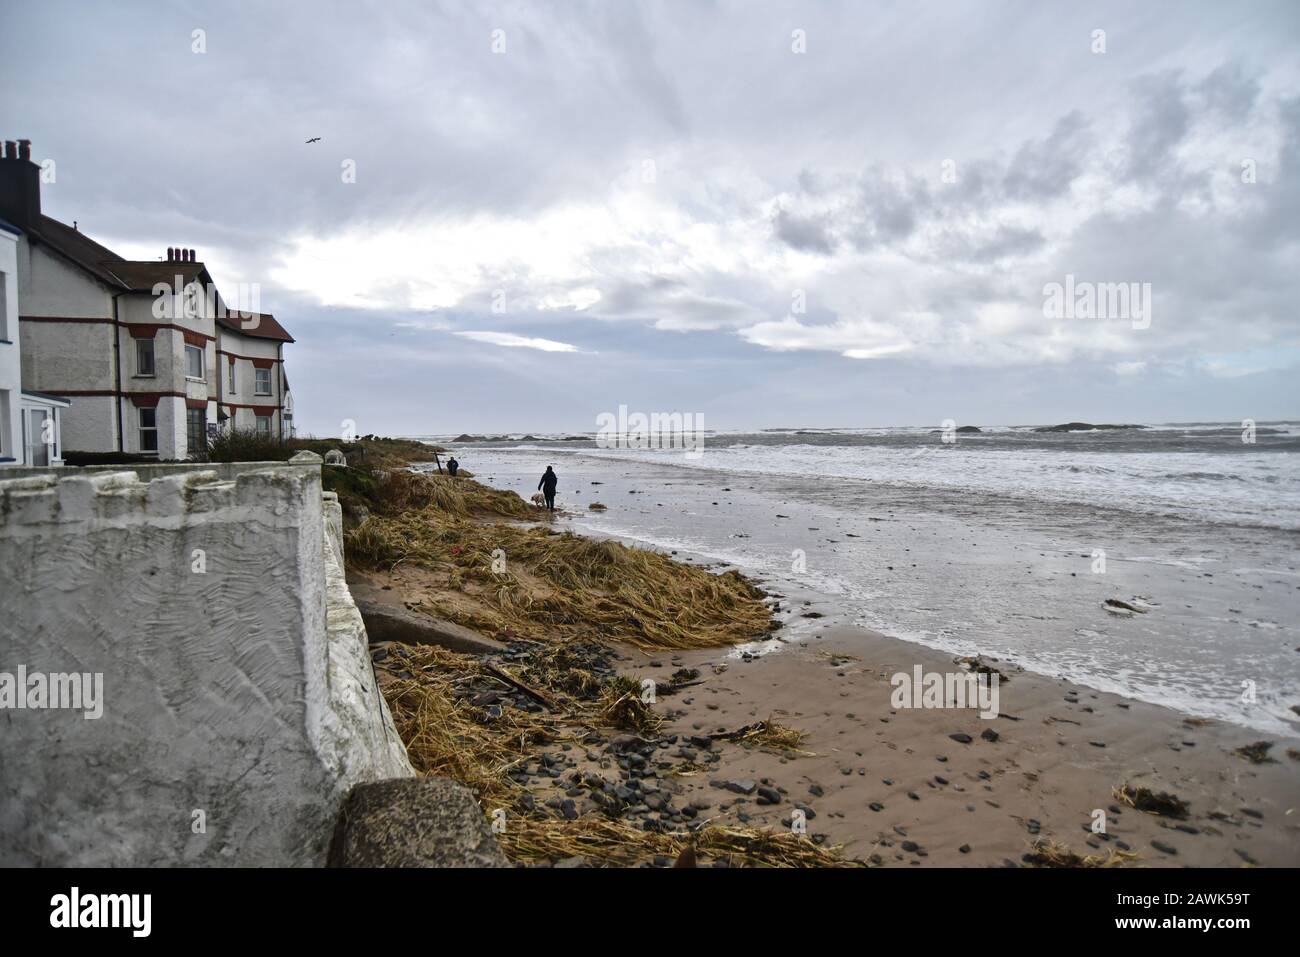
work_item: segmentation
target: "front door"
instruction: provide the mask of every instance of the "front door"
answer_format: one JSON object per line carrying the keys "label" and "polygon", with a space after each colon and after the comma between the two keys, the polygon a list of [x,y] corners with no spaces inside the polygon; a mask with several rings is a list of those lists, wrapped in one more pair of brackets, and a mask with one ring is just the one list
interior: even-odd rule
{"label": "front door", "polygon": [[48,466],[50,462],[50,451],[53,441],[52,431],[47,431],[46,420],[50,422],[48,429],[53,430],[52,412],[42,409],[28,409],[25,423],[26,429],[27,463],[32,466]]}

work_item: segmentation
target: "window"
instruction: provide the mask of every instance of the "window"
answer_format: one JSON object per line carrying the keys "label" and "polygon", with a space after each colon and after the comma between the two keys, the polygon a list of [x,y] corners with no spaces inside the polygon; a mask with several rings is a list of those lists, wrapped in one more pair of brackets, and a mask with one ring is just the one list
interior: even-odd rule
{"label": "window", "polygon": [[8,326],[7,299],[7,273],[0,272],[0,341],[10,341]]}
{"label": "window", "polygon": [[187,408],[187,454],[193,455],[205,452],[207,447],[206,424],[206,409]]}
{"label": "window", "polygon": [[268,368],[257,368],[255,371],[255,394],[260,395],[271,395],[271,374],[272,370]]}
{"label": "window", "polygon": [[259,436],[266,438],[271,437],[271,417],[260,415],[256,417],[256,430]]}
{"label": "window", "polygon": [[136,376],[151,377],[155,376],[155,365],[154,338],[135,339],[136,349]]}
{"label": "window", "polygon": [[156,414],[156,408],[138,408],[138,414],[140,451],[147,453],[158,453],[158,436]]}
{"label": "window", "polygon": [[228,362],[228,392],[235,395],[237,391],[236,382],[236,362],[232,360]]}
{"label": "window", "polygon": [[186,358],[186,374],[188,378],[201,379],[205,378],[204,367],[204,350],[200,347],[186,344],[185,348]]}

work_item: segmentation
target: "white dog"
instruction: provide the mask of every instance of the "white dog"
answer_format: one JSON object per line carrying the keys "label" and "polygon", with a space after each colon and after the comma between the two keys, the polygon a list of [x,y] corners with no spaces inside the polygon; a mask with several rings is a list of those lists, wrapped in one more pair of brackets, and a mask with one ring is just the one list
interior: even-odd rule
{"label": "white dog", "polygon": [[545,507],[545,496],[540,492],[532,494],[531,499],[532,503],[540,507]]}

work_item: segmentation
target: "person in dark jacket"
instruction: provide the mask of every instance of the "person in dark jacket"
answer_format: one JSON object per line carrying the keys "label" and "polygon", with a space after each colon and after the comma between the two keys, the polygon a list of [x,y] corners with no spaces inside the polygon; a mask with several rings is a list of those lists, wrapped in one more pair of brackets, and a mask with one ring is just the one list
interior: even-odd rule
{"label": "person in dark jacket", "polygon": [[554,500],[558,479],[553,470],[553,466],[548,466],[539,483],[538,489],[542,491],[545,498],[546,505],[549,511],[554,511]]}
{"label": "person in dark jacket", "polygon": [[447,461],[447,471],[452,478],[456,477],[459,467],[458,461],[453,457]]}

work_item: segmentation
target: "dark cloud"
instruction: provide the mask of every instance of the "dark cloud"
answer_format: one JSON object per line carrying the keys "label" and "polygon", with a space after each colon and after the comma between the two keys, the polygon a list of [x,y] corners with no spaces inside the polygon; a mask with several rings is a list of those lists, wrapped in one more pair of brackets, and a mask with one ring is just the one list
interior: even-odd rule
{"label": "dark cloud", "polygon": [[1090,152],[1091,139],[1086,118],[1081,111],[1075,110],[1058,120],[1048,137],[1038,140],[1027,141],[1020,146],[1007,166],[1002,178],[1003,195],[1011,200],[1032,201],[1051,199],[1066,193],[1082,170],[1084,157]]}
{"label": "dark cloud", "polygon": [[795,249],[829,255],[833,252],[836,244],[829,233],[829,216],[800,216],[785,208],[781,208],[776,211],[774,218],[775,233],[785,243]]}
{"label": "dark cloud", "polygon": [[[586,426],[618,402],[703,409],[716,424],[769,425],[772,418],[832,424],[902,422],[938,421],[957,405],[984,420],[1079,417],[1066,387],[1087,385],[1092,410],[1115,409],[1115,418],[1219,418],[1251,400],[1256,419],[1292,408],[1285,376],[1274,368],[1228,381],[1214,376],[1247,348],[1294,364],[1300,207],[1300,93],[1293,52],[1300,11],[1291,0],[1260,0],[1245,11],[1220,3],[918,8],[912,2],[518,3],[89,4],[53,0],[6,6],[0,31],[0,97],[8,139],[26,135],[59,172],[44,194],[48,212],[139,256],[175,243],[198,248],[224,282],[261,281],[264,303],[295,332],[289,369],[307,427],[329,432],[343,418],[369,419],[380,432]],[[1144,337],[1043,323],[1041,285],[1066,275],[1153,283],[1158,314]],[[573,353],[500,346],[514,337],[572,344]],[[1147,370],[1100,396],[1117,361]],[[1099,23],[1108,29],[1109,53],[1090,54],[1088,37]],[[902,343],[909,349],[882,359],[845,359]],[[790,51],[794,28],[807,34],[808,53]],[[206,30],[207,53],[193,54],[191,32]],[[790,314],[794,292],[808,297],[808,313]],[[342,182],[341,163],[355,161],[356,183]],[[511,303],[503,315],[490,307],[498,289]],[[493,30],[503,30],[505,53],[492,52]],[[1254,184],[1241,181],[1246,159],[1258,170]],[[456,334],[491,331],[489,342]]]}

